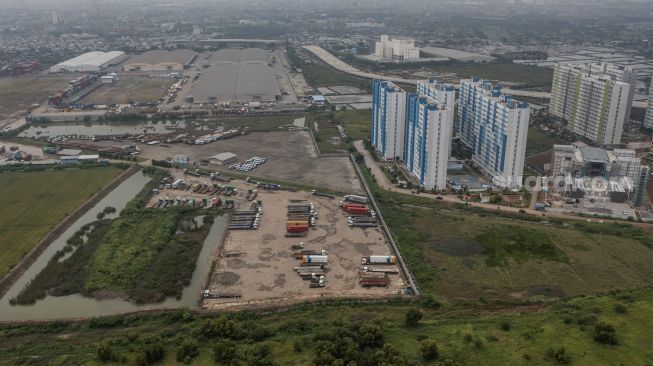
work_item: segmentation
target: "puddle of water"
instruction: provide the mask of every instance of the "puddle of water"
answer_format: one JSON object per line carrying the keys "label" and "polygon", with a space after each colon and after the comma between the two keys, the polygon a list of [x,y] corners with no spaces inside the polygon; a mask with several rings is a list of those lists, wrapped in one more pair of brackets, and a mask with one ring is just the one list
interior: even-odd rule
{"label": "puddle of water", "polygon": [[[170,298],[160,304],[136,305],[124,300],[100,300],[74,295],[60,297],[48,296],[32,305],[24,306],[13,306],[9,304],[9,300],[17,295],[31,279],[43,269],[56,252],[64,247],[68,238],[72,237],[74,233],[84,225],[97,220],[96,215],[108,205],[117,208],[117,213],[105,215],[109,218],[115,218],[125,206],[145,185],[151,179],[141,173],[137,173],[121,184],[78,220],[56,240],[52,243],[7,293],[0,301],[0,321],[17,321],[54,319],[101,316],[160,308],[176,308],[183,307],[192,308],[196,307],[207,278],[211,269],[211,260],[214,249],[218,246],[227,223],[227,218],[223,216],[216,217],[199,255],[190,285],[184,288],[181,299]],[[203,224],[203,216],[195,217],[197,224]]]}
{"label": "puddle of water", "polygon": [[303,117],[301,118],[297,118],[293,121],[293,125],[296,127],[303,128],[305,125],[305,118]]}
{"label": "puddle of water", "polygon": [[30,128],[22,132],[19,136],[28,138],[58,136],[68,136],[72,135],[85,136],[117,135],[122,134],[129,134],[134,135],[146,133],[169,133],[176,129],[181,129],[186,127],[186,123],[182,121],[174,122],[161,122],[155,123],[151,121],[145,122],[137,122],[128,124],[112,122],[100,124],[87,124],[81,123],[77,124],[69,123],[57,125],[31,125]]}

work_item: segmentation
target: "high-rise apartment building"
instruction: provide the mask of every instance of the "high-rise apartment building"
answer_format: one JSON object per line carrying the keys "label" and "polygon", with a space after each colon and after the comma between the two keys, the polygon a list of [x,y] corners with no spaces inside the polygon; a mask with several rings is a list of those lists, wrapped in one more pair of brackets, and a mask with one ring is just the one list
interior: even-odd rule
{"label": "high-rise apartment building", "polygon": [[564,64],[557,64],[555,69],[549,110],[552,115],[567,121],[569,129],[586,140],[601,145],[614,145],[620,143],[625,119],[628,118],[628,105],[632,103],[631,84],[619,80],[630,79],[631,75],[626,68],[620,70],[617,66],[589,64],[584,65]]}
{"label": "high-rise apartment building", "polygon": [[406,118],[406,99],[407,93],[392,82],[380,80],[374,80],[373,87],[372,130],[372,136],[371,140],[372,144],[383,159],[388,160],[403,159]]}
{"label": "high-rise apartment building", "polygon": [[455,95],[455,89],[445,85],[435,80],[427,80],[417,82],[417,93],[408,95],[407,105],[404,160],[405,165],[410,172],[421,184],[427,190],[436,189],[441,190],[446,188],[447,168],[452,136],[454,117]]}
{"label": "high-rise apartment building", "polygon": [[646,112],[644,124],[645,127],[649,128],[653,128],[653,80],[649,89],[649,95]]}
{"label": "high-rise apartment building", "polygon": [[529,119],[530,115],[530,109],[527,103],[513,100],[511,96],[504,95],[499,88],[494,86],[488,81],[477,78],[461,80],[459,104],[458,134],[462,143],[472,150],[472,160],[484,173],[492,178],[492,183],[496,186],[504,188],[521,188]]}

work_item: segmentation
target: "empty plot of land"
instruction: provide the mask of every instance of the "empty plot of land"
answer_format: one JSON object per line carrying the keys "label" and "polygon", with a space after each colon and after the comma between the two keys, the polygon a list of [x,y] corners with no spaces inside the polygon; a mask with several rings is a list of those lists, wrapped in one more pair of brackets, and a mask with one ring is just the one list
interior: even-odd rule
{"label": "empty plot of land", "polygon": [[64,88],[73,77],[67,76],[26,76],[24,77],[16,77],[0,78],[0,122],[7,118],[23,114],[32,104],[41,103],[49,97],[54,92]]}
{"label": "empty plot of land", "polygon": [[[398,209],[387,207],[384,213],[387,223],[398,236],[400,249],[413,270],[422,289],[445,297],[457,299],[500,298],[567,297],[619,289],[649,286],[653,284],[653,269],[647,263],[653,262],[653,250],[645,246],[638,240],[622,235],[618,236],[588,233],[574,228],[569,229],[548,225],[524,223],[460,213],[445,213],[427,209],[402,207]],[[605,223],[605,230],[610,229],[610,224]],[[419,239],[414,233],[420,233]]]}
{"label": "empty plot of land", "polygon": [[114,104],[141,103],[155,103],[164,95],[172,83],[173,79],[164,79],[135,76],[121,76],[120,79],[112,84],[104,84],[84,98],[81,103],[92,104]]}
{"label": "empty plot of land", "polygon": [[[251,171],[246,173],[252,176],[286,181],[330,189],[341,192],[363,192],[360,183],[348,157],[340,157],[317,159],[308,131],[285,131],[283,132],[258,132],[204,145],[186,145],[178,144],[168,148],[145,145],[141,146],[141,156],[145,158],[164,159],[177,154],[185,155],[196,161],[207,159],[215,154],[228,151],[237,155],[241,161],[245,160],[253,156],[266,157],[268,161]],[[212,168],[229,171],[228,167],[212,167]]]}
{"label": "empty plot of land", "polygon": [[366,94],[364,95],[333,95],[325,97],[330,104],[339,104],[362,103],[372,103],[372,95]]}
{"label": "empty plot of land", "polygon": [[92,169],[75,169],[51,171],[4,173],[0,174],[0,186],[2,190],[0,197],[0,277],[5,275],[9,269],[18,263],[52,228],[121,172],[119,169],[108,167]]}
{"label": "empty plot of land", "polygon": [[345,95],[348,94],[362,94],[366,93],[366,91],[356,87],[347,85],[340,85],[336,86],[330,86],[329,89],[330,89],[336,93]]}
{"label": "empty plot of land", "polygon": [[[209,287],[211,293],[237,293],[243,297],[236,299],[214,299],[205,301],[204,306],[214,309],[235,306],[292,302],[301,302],[305,300],[350,297],[376,298],[392,296],[402,292],[406,285],[398,274],[389,275],[390,283],[388,287],[364,288],[359,283],[362,257],[373,255],[390,255],[391,251],[380,229],[376,228],[349,228],[347,218],[339,207],[338,200],[315,196],[306,192],[295,192],[276,191],[272,192],[260,192],[258,197],[262,202],[264,213],[258,230],[244,231],[230,231],[225,239],[223,253],[239,253],[235,256],[219,256]],[[322,288],[309,288],[309,281],[303,279],[293,270],[302,263],[292,255],[294,250],[290,247],[304,241],[306,250],[326,250],[329,260],[325,270],[326,286]],[[319,216],[316,227],[305,238],[286,238],[286,207],[291,200],[303,200],[314,203]]]}

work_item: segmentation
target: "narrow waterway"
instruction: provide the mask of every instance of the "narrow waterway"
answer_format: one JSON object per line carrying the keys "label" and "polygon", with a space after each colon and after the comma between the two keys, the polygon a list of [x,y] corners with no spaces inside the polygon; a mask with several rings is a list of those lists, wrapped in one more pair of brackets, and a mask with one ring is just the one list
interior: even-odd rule
{"label": "narrow waterway", "polygon": [[207,277],[211,269],[211,260],[213,251],[219,244],[226,226],[227,218],[223,216],[216,217],[207,237],[204,242],[190,285],[184,288],[181,299],[170,298],[160,304],[142,305],[137,305],[121,300],[98,300],[77,295],[64,296],[60,297],[48,296],[32,305],[22,306],[11,306],[9,300],[17,295],[31,279],[35,277],[47,264],[54,254],[65,246],[68,238],[72,237],[74,233],[84,225],[95,221],[98,213],[108,206],[115,207],[118,211],[114,214],[106,215],[106,218],[115,218],[118,214],[137,193],[141,191],[150,178],[139,172],[127,179],[79,219],[47,248],[28,270],[24,273],[0,301],[0,321],[22,321],[101,316],[159,308],[196,307]]}

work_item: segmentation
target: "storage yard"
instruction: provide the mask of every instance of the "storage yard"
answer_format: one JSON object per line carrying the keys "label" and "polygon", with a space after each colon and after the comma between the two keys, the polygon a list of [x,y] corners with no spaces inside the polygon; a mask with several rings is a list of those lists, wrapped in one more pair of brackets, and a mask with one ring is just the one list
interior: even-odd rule
{"label": "storage yard", "polygon": [[80,101],[84,104],[108,105],[113,104],[126,104],[132,102],[136,104],[141,103],[156,103],[166,92],[173,82],[173,79],[162,79],[143,76],[131,76],[121,75],[119,80],[111,84],[103,84]]}
{"label": "storage yard", "polygon": [[233,205],[234,211],[223,246],[214,256],[217,263],[206,292],[203,307],[211,309],[286,303],[331,298],[384,298],[405,293],[405,285],[390,248],[380,228],[371,225],[367,227],[350,226],[348,218],[353,215],[372,217],[368,209],[350,213],[339,204],[342,198],[299,191],[274,190],[275,186],[257,185],[238,180],[225,182],[199,177],[178,175],[184,182],[177,181],[151,199],[150,206],[156,208],[162,200],[185,202],[193,201],[196,206],[204,202],[204,208],[208,208],[220,200],[220,206]]}
{"label": "storage yard", "polygon": [[[348,157],[339,157],[318,159],[307,131],[285,131],[283,132],[257,132],[224,140],[220,140],[210,144],[196,145],[177,144],[162,148],[156,145],[139,144],[141,157],[146,159],[165,160],[169,157],[176,155],[188,156],[193,163],[208,159],[218,153],[229,151],[240,157],[242,162],[254,156],[263,157],[267,159],[265,163],[258,166],[248,174],[258,177],[291,182],[329,189],[334,191],[359,193],[363,190]],[[228,166],[215,166],[210,167],[227,172],[232,172]]]}

